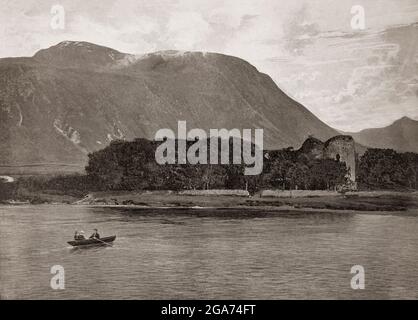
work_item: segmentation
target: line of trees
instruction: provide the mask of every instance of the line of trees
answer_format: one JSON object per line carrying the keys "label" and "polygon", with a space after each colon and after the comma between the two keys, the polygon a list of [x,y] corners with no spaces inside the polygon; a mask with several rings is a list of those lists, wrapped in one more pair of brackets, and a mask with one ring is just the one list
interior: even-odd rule
{"label": "line of trees", "polygon": [[263,188],[267,188],[271,187],[285,189],[324,190],[329,190],[338,188],[348,183],[348,175],[349,171],[345,163],[335,159],[318,159],[299,151],[295,151],[291,148],[275,151],[268,153],[268,161],[265,162],[265,166],[262,177],[263,181]]}
{"label": "line of trees", "polygon": [[[92,184],[99,188],[107,190],[139,190],[143,189],[152,190],[168,189],[173,190],[219,188],[242,188],[247,182],[244,173],[244,165],[214,164],[171,164],[159,165],[155,159],[155,151],[160,142],[151,141],[144,139],[137,139],[131,142],[119,141],[114,141],[105,149],[89,154],[89,160],[86,170]],[[232,153],[230,153],[230,163],[232,163]],[[219,149],[219,162],[220,164],[221,153]],[[230,144],[231,151],[233,142],[231,139]],[[188,142],[187,149],[192,144]],[[219,148],[222,144],[218,143]]]}
{"label": "line of trees", "polygon": [[[344,162],[332,159],[314,159],[290,148],[265,153],[263,164],[263,174],[255,176],[244,176],[244,164],[232,164],[232,153],[229,154],[231,164],[172,164],[160,165],[154,160],[157,143],[143,139],[137,139],[131,142],[115,141],[106,148],[89,155],[89,161],[86,171],[94,185],[105,190],[169,189],[173,190],[194,189],[213,189],[217,188],[234,189],[247,189],[252,192],[265,188],[300,189],[334,189],[346,183],[348,170]],[[234,142],[230,139],[230,151]],[[221,157],[221,150],[219,150],[218,156]]]}
{"label": "line of trees", "polygon": [[360,188],[365,189],[418,189],[418,154],[409,152],[405,153],[399,153],[391,149],[368,149],[361,158],[358,167],[358,175],[357,177]]}
{"label": "line of trees", "polygon": [[[230,164],[191,164],[179,165],[173,164],[159,165],[155,160],[155,151],[160,142],[138,139],[133,141],[114,141],[104,149],[89,154],[89,159],[85,174],[54,176],[36,176],[21,178],[12,183],[0,182],[0,200],[17,199],[26,191],[30,191],[81,196],[91,191],[118,190],[156,190],[227,189],[246,189],[251,193],[265,189],[277,189],[334,190],[347,184],[348,169],[345,164],[337,159],[320,159],[291,148],[264,152],[263,171],[261,175],[251,176],[244,176],[244,165]],[[360,189],[418,189],[418,153],[399,153],[389,149],[368,149],[360,159],[357,169],[357,181]],[[230,163],[232,163],[232,153],[230,153]],[[230,141],[230,150],[232,150],[232,141]]]}

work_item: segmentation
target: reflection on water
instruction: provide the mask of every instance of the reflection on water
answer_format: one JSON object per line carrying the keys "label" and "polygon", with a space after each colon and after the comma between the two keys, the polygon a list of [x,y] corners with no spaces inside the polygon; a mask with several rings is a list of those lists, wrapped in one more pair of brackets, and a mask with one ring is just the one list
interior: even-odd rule
{"label": "reflection on water", "polygon": [[[347,213],[271,212],[232,210],[216,210],[96,208],[69,206],[38,206],[16,207],[0,206],[0,294],[2,298],[40,299],[45,298],[60,299],[71,298],[102,299],[227,299],[334,298],[343,299],[384,298],[418,298],[418,275],[416,263],[418,259],[418,218],[417,214],[375,215]],[[88,234],[96,227],[102,236],[117,234],[114,245],[83,248],[72,248],[67,244],[76,229],[83,230]],[[65,290],[55,291],[50,288],[50,267],[61,264],[65,270]],[[358,264],[363,265],[366,273],[366,290],[352,290],[350,268]]]}

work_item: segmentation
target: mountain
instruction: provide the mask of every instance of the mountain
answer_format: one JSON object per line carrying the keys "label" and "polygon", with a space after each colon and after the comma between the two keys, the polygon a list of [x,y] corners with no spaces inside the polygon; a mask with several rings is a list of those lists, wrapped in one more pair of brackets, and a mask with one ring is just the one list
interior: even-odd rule
{"label": "mountain", "polygon": [[309,135],[325,141],[338,133],[280,90],[269,76],[258,71],[254,66],[239,58],[215,53],[168,51],[139,55],[125,54],[113,49],[85,42],[65,41],[36,53],[33,57],[11,58],[0,58],[0,166],[43,165],[47,170],[53,170],[54,165],[73,166],[81,168],[86,165],[88,153],[103,148],[113,139],[133,139],[137,137],[153,139],[156,131],[162,128],[170,128],[177,132],[177,120],[186,120],[188,129],[201,128],[205,130],[221,128],[264,128],[264,148],[269,149],[291,146],[298,148]]}
{"label": "mountain", "polygon": [[414,152],[418,153],[418,121],[411,119],[407,117],[403,117],[386,127],[380,128],[366,129],[356,133],[348,133],[359,143],[370,147],[379,148],[389,148],[401,152]]}

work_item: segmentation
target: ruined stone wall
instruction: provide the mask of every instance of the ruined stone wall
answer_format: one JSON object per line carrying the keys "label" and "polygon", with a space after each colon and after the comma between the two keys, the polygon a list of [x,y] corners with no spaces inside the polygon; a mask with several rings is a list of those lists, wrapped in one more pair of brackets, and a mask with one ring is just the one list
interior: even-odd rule
{"label": "ruined stone wall", "polygon": [[356,180],[356,158],[355,143],[354,139],[350,136],[343,135],[339,135],[332,138],[325,142],[324,147],[324,158],[336,159],[339,157],[340,161],[345,163],[350,172],[350,179],[354,184]]}
{"label": "ruined stone wall", "polygon": [[317,139],[313,137],[309,137],[303,144],[299,150],[300,153],[307,155],[315,159],[322,159],[324,155],[324,143],[318,139]]}

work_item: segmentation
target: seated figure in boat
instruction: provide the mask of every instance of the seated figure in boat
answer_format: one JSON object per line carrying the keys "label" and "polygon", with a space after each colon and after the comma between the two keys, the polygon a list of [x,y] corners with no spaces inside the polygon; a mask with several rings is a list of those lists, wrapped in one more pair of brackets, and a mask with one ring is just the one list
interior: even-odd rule
{"label": "seated figure in boat", "polygon": [[75,231],[74,238],[74,240],[85,240],[84,231]]}
{"label": "seated figure in boat", "polygon": [[89,237],[90,239],[95,238],[100,239],[100,236],[97,229],[94,229],[94,233]]}

